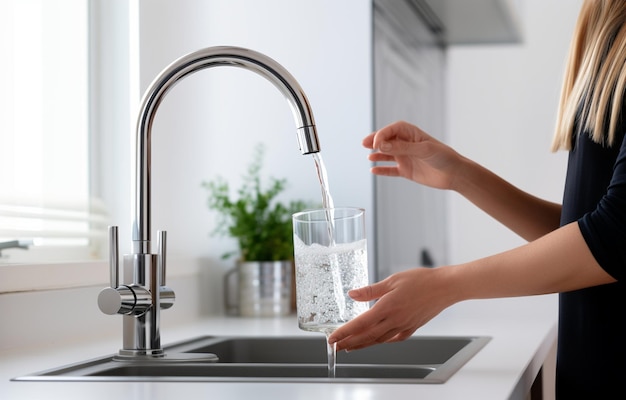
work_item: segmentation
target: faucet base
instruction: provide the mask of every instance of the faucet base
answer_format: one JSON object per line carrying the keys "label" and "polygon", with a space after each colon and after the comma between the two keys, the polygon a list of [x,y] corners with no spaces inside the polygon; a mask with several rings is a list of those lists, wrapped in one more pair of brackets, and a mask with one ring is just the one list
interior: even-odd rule
{"label": "faucet base", "polygon": [[215,354],[209,353],[165,353],[163,352],[159,355],[136,354],[132,354],[127,350],[120,350],[120,353],[113,357],[113,361],[129,363],[138,363],[143,365],[147,364],[174,363],[199,362],[218,362],[219,358]]}

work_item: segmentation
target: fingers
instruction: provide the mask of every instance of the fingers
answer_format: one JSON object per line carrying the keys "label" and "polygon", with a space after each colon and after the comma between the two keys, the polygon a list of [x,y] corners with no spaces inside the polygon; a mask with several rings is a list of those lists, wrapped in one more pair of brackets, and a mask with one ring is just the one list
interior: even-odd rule
{"label": "fingers", "polygon": [[[375,165],[371,168],[371,172],[376,175],[395,177],[400,176],[400,172],[398,169],[397,165],[394,164],[390,165]],[[368,157],[369,160],[375,163],[386,162],[391,163],[396,161],[395,156],[378,151],[376,151],[369,154]],[[372,146],[373,136],[376,134],[372,134],[367,137],[364,141],[364,145],[366,142],[366,147]]]}
{"label": "fingers", "polygon": [[371,172],[376,175],[395,177],[401,176],[400,172],[397,167],[393,166],[375,166],[371,168]]}
{"label": "fingers", "polygon": [[[336,343],[338,350],[354,350],[375,344],[385,342],[394,338],[400,333],[401,329],[397,328],[399,321],[393,321],[388,317],[389,313],[388,307],[377,303],[369,310],[358,317],[339,328],[329,337],[329,343]],[[389,281],[384,280],[378,283],[358,289],[350,291],[349,294],[354,300],[361,301],[368,301],[380,298],[386,294],[390,289]]]}
{"label": "fingers", "polygon": [[329,343],[335,343],[338,350],[354,350],[385,342],[392,342],[404,340],[408,337],[437,313],[437,309],[431,310],[430,304],[420,305],[420,302],[415,303],[415,282],[420,282],[424,280],[417,277],[422,275],[428,269],[414,269],[392,275],[377,283],[349,292],[352,298],[359,301],[379,299],[368,311],[337,329],[329,338]]}
{"label": "fingers", "polygon": [[342,326],[336,330],[329,336],[328,340],[330,344],[336,343],[337,351],[344,350],[354,350],[365,347],[384,342],[386,339],[394,337],[397,333],[388,330],[379,318],[379,314],[372,309],[369,310],[358,317]]}
{"label": "fingers", "polygon": [[374,321],[378,320],[371,309],[338,328],[329,336],[328,341],[330,344],[339,343],[345,340],[346,338],[357,335],[359,333],[364,334],[368,334]]}
{"label": "fingers", "polygon": [[[371,169],[372,174],[387,176],[400,176],[400,172],[396,164],[386,165],[374,165]],[[369,155],[369,160],[376,163],[379,162],[394,162],[395,158],[394,156],[378,152],[374,152]]]}
{"label": "fingers", "polygon": [[426,135],[425,133],[415,126],[403,121],[399,121],[386,126],[379,130],[373,135],[372,142],[373,148],[386,152],[394,150],[394,146],[395,142],[404,142],[408,143],[421,141]]}
{"label": "fingers", "polygon": [[409,141],[419,141],[417,139],[423,132],[418,128],[408,123],[401,121],[399,121],[384,127],[377,131],[370,134],[363,139],[362,143],[364,147],[371,149],[378,149],[384,151],[381,147],[381,143],[383,148],[388,145],[386,143],[394,140]]}
{"label": "fingers", "polygon": [[336,343],[337,351],[344,350],[351,351],[386,342],[394,342],[403,340],[412,335],[416,328],[407,327],[404,323],[396,318],[387,318],[383,316],[389,313],[378,311],[375,306],[370,310],[348,323],[337,329],[328,339],[331,344]]}
{"label": "fingers", "polygon": [[415,330],[407,330],[396,334],[395,331],[391,331],[387,334],[380,337],[372,341],[366,341],[360,344],[354,345],[350,347],[338,347],[337,351],[343,350],[348,351],[353,351],[361,349],[375,345],[383,343],[391,343],[403,341],[411,337]]}
{"label": "fingers", "polygon": [[362,144],[365,148],[372,149],[373,149],[373,143],[374,137],[376,134],[376,132],[374,132],[370,134],[363,139]]}
{"label": "fingers", "polygon": [[409,140],[404,140],[397,138],[378,142],[377,143],[376,148],[378,152],[372,154],[380,154],[376,157],[383,159],[388,158],[384,161],[389,161],[389,158],[393,159],[397,156],[409,155],[414,156],[419,156],[424,154],[424,148],[428,148],[429,141],[434,141],[433,139],[425,140],[422,137],[419,141]]}
{"label": "fingers", "polygon": [[357,301],[370,301],[375,300],[383,296],[389,289],[386,281],[384,279],[383,281],[370,285],[356,289],[350,290],[348,293],[351,298]]}
{"label": "fingers", "polygon": [[371,161],[376,162],[390,162],[395,161],[395,157],[392,155],[380,152],[376,151],[378,152],[373,152],[368,155],[368,159]]}

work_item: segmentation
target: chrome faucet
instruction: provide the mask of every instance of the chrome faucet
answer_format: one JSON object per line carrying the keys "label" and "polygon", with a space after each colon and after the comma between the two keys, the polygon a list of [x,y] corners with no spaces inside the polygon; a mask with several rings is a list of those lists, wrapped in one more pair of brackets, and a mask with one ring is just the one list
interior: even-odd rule
{"label": "chrome faucet", "polygon": [[[109,227],[110,255],[110,287],[103,289],[98,296],[98,305],[104,314],[123,314],[123,347],[115,358],[121,360],[151,359],[167,357],[160,344],[160,310],[171,307],[175,299],[174,291],[166,286],[166,232],[158,232],[157,253],[151,254],[151,181],[151,128],[157,110],[164,97],[173,86],[185,77],[202,69],[218,66],[230,66],[242,68],[255,72],[269,80],[284,94],[291,108],[297,127],[297,137],[301,154],[319,153],[320,148],[312,111],[303,90],[291,74],[271,58],[252,50],[235,47],[210,47],[183,56],[164,69],[149,86],[143,97],[136,129],[136,168],[134,218],[132,226],[132,253],[124,256],[124,283],[120,284],[120,277],[117,227]],[[208,355],[207,359],[214,360],[216,356]],[[167,355],[171,359],[177,358]]]}

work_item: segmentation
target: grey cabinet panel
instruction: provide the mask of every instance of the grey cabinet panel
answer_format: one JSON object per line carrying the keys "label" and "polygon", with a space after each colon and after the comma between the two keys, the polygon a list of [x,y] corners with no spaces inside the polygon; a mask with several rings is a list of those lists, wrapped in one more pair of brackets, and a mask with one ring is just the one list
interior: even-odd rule
{"label": "grey cabinet panel", "polygon": [[[375,127],[379,128],[397,120],[403,120],[416,124],[433,136],[443,139],[444,127],[444,93],[445,53],[443,48],[437,44],[435,35],[428,30],[418,16],[408,8],[408,4],[404,2],[374,1],[374,61]],[[446,262],[446,198],[444,192],[422,186],[403,178],[375,177],[376,230],[375,235],[378,280],[392,273],[420,265],[423,261],[424,252],[437,266]]]}

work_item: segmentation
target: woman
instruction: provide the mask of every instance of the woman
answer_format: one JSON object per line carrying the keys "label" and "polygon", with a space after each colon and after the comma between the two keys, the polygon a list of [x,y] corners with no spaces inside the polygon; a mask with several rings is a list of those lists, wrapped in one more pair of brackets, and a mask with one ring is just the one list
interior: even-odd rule
{"label": "woman", "polygon": [[398,122],[369,135],[362,141],[365,147],[376,150],[369,155],[370,161],[394,163],[372,167],[373,174],[402,177],[436,188],[454,190],[528,241],[524,246],[465,264],[428,269],[418,268],[395,274],[378,283],[350,292],[350,296],[359,301],[378,300],[369,311],[335,331],[328,340],[340,349],[353,350],[378,343],[404,340],[448,306],[463,300],[560,293],[558,353],[557,360],[557,398],[626,398],[626,323],[626,289],[622,281],[626,272],[626,144],[623,140],[626,127],[624,95],[626,84],[626,0],[585,0],[574,33],[560,101],[553,150],[570,150],[563,206],[539,199],[523,192],[410,124]]}

